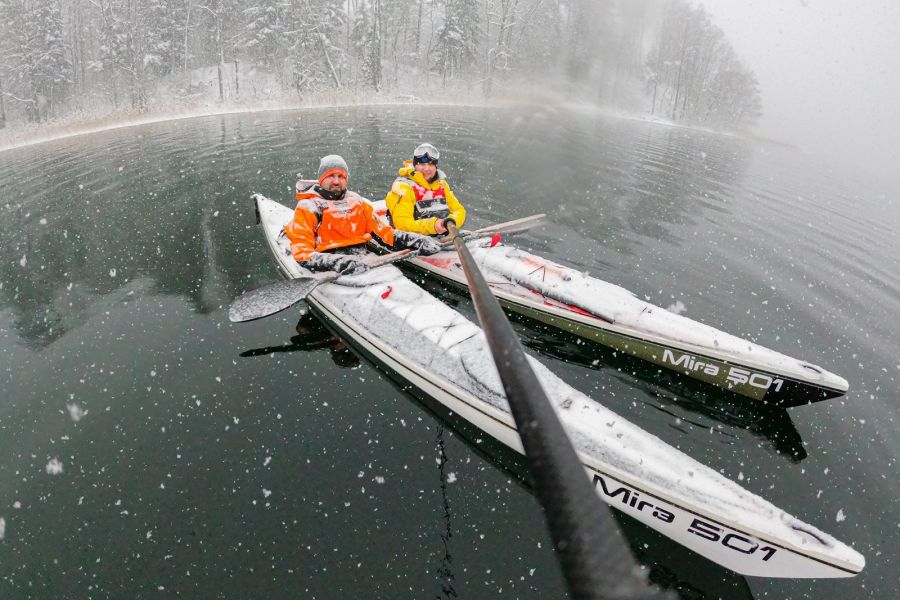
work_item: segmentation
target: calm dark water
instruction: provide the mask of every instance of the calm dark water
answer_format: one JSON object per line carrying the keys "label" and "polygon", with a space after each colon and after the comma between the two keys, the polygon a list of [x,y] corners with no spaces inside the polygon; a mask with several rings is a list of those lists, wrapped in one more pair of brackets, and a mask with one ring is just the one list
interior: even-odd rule
{"label": "calm dark water", "polygon": [[[291,313],[241,326],[229,324],[225,309],[236,294],[278,279],[250,211],[253,190],[289,201],[296,172],[312,175],[320,155],[337,151],[350,162],[352,187],[371,197],[383,197],[401,160],[422,139],[440,146],[443,166],[476,226],[547,211],[553,224],[516,240],[522,247],[616,282],[665,307],[680,301],[687,315],[835,371],[851,381],[846,398],[788,411],[770,409],[635,362],[526,321],[515,322],[526,343],[551,369],[637,424],[858,549],[869,561],[860,577],[834,581],[745,580],[696,557],[625,517],[618,517],[629,543],[656,581],[688,598],[885,598],[900,595],[895,563],[900,536],[897,416],[900,334],[899,190],[819,163],[783,148],[562,109],[507,110],[380,107],[201,118],[118,130],[0,153],[0,514],[6,525],[0,548],[0,598],[564,597],[565,590],[536,501],[521,480],[522,463],[408,393],[348,348],[315,319]],[[465,295],[428,287],[472,316]]]}

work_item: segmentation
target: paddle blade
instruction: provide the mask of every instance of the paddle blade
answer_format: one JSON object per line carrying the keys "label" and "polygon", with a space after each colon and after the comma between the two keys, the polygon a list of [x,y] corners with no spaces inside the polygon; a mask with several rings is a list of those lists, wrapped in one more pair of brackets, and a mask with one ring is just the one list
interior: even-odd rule
{"label": "paddle blade", "polygon": [[229,311],[229,319],[233,322],[243,322],[255,320],[275,314],[293,306],[307,297],[309,293],[323,281],[319,278],[302,278],[287,280],[264,286],[247,292],[238,297],[232,304]]}
{"label": "paddle blade", "polygon": [[530,229],[544,224],[546,218],[546,214],[542,213],[482,228],[470,233],[474,236],[486,236],[496,234],[512,234],[526,231]]}

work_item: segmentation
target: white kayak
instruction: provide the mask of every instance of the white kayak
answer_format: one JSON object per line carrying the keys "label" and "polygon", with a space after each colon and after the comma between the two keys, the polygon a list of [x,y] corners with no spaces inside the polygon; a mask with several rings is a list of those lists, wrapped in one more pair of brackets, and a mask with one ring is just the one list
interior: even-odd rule
{"label": "white kayak", "polygon": [[[536,360],[529,359],[603,501],[720,565],[744,575],[795,578],[848,577],[859,573],[865,563],[863,556],[827,534],[799,520],[639,428],[564,383]],[[407,279],[395,266],[384,266],[359,275],[345,276],[316,288],[307,298],[308,306],[363,352],[493,438],[521,453],[522,447],[482,329]],[[257,194],[255,207],[269,247],[281,272],[289,278],[308,273],[292,259],[282,228],[292,217],[291,209]]]}
{"label": "white kayak", "polygon": [[[794,358],[695,321],[644,301],[630,291],[510,246],[478,240],[467,244],[496,297],[508,309],[658,365],[754,399],[785,407],[796,406],[840,396],[847,392],[849,382],[819,366]],[[408,265],[444,281],[463,287],[467,285],[463,269],[454,251],[448,251],[407,261]],[[372,203],[379,214],[386,214],[384,201]]]}

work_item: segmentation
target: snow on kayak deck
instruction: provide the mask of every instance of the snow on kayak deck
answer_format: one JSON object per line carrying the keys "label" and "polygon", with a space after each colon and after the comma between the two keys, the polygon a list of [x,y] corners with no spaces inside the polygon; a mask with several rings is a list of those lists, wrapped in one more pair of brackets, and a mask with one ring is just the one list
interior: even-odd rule
{"label": "snow on kayak deck", "polygon": [[637,331],[640,337],[652,336],[660,340],[676,342],[683,346],[687,345],[700,352],[711,351],[745,364],[750,363],[798,376],[803,379],[821,382],[835,388],[847,388],[846,380],[820,367],[804,362],[643,301],[624,288],[586,275],[510,246],[477,246],[473,244],[470,249],[477,262],[487,275],[495,274],[521,284],[555,300],[577,307],[591,313],[610,316],[615,322],[615,328]]}
{"label": "snow on kayak deck", "polygon": [[[821,552],[852,564],[863,562],[860,554],[825,533],[797,519],[646,432],[569,386],[535,359],[528,357],[578,452],[679,504],[705,507],[709,513],[737,526],[790,543],[799,548]],[[341,308],[343,314],[436,376],[458,386],[476,398],[506,413],[509,408],[484,335],[480,328],[405,278],[396,267],[384,267],[361,275],[342,278],[342,284],[325,284],[316,291]],[[390,287],[391,293],[385,298],[381,297]]]}
{"label": "snow on kayak deck", "polygon": [[[847,380],[816,365],[794,358],[643,301],[632,292],[619,286],[587,275],[511,246],[501,244],[492,246],[484,239],[466,242],[472,254],[489,281],[509,280],[561,303],[600,317],[608,317],[616,322],[612,325],[597,323],[598,327],[657,342],[664,346],[677,345],[688,351],[715,356],[738,364],[756,365],[762,369],[791,375],[802,381],[814,382],[829,388],[846,391],[849,386]],[[440,265],[443,259],[456,262],[455,251],[446,251],[420,260],[435,266]],[[378,214],[385,215],[387,211],[384,201],[376,201],[371,203]]]}
{"label": "snow on kayak deck", "polygon": [[[840,541],[799,520],[629,422],[566,384],[531,356],[529,360],[583,460],[674,503],[701,511],[710,517],[800,551],[862,568],[864,557]],[[359,275],[346,276],[317,288],[310,297],[335,307],[343,318],[411,363],[418,365],[447,388],[457,387],[475,403],[484,403],[501,412],[509,424],[514,423],[482,329],[404,277],[395,266],[384,266]],[[262,222],[286,223],[292,211],[276,203],[261,204]],[[305,271],[291,259],[284,236],[280,236],[280,263],[294,276]],[[629,309],[624,301],[619,313],[624,319]],[[273,239],[281,226],[271,228]]]}

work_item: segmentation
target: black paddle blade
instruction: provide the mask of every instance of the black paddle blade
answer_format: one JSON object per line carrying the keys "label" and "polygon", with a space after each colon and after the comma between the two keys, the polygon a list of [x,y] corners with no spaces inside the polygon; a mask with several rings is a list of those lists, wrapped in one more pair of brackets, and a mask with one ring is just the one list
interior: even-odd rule
{"label": "black paddle blade", "polygon": [[266,317],[287,309],[305,299],[323,280],[322,278],[300,278],[282,281],[246,292],[237,298],[232,304],[229,311],[229,318],[231,322],[246,322]]}

